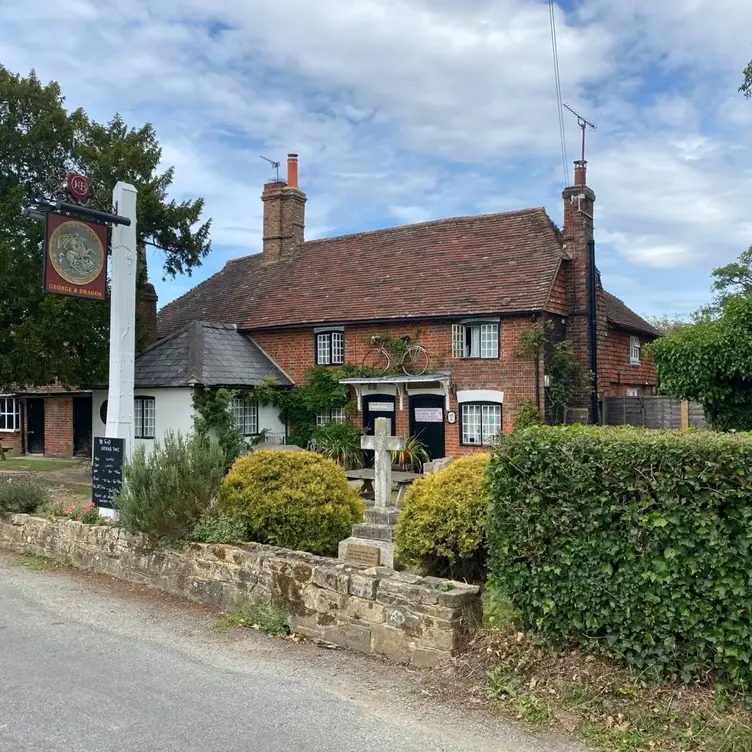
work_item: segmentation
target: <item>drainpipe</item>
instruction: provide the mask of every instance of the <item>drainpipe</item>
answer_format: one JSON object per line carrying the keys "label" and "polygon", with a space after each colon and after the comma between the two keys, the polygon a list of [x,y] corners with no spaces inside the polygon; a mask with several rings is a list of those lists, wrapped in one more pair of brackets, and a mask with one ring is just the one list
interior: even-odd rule
{"label": "drainpipe", "polygon": [[[535,398],[537,409],[541,412],[540,395],[540,364],[541,354],[540,351],[536,353],[535,362]],[[534,317],[533,320],[535,324],[538,318]],[[541,317],[543,321],[545,327],[545,317]],[[545,353],[545,343],[543,347]]]}
{"label": "drainpipe", "polygon": [[589,301],[590,333],[592,384],[592,402],[591,415],[593,424],[599,424],[598,377],[598,356],[597,351],[598,347],[597,332],[597,286],[595,260],[595,240],[591,238],[588,245],[589,249]]}

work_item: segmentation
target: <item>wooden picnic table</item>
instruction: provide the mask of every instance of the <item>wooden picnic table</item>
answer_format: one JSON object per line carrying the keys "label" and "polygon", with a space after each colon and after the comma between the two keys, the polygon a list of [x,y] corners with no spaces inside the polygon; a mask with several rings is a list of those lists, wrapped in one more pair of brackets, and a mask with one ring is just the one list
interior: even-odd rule
{"label": "wooden picnic table", "polygon": [[[346,477],[350,480],[361,480],[363,484],[360,490],[362,496],[367,499],[371,499],[375,498],[373,484],[375,477],[375,471],[371,468],[364,468],[362,469],[346,470]],[[412,472],[393,471],[391,475],[392,477],[392,483],[398,485],[398,493],[395,505],[399,505],[404,497],[406,487],[423,475]]]}

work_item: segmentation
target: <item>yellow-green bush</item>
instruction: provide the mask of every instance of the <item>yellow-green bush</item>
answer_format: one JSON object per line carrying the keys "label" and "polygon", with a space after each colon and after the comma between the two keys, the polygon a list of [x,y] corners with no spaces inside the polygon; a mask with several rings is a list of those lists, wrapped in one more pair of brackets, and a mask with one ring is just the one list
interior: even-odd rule
{"label": "yellow-green bush", "polygon": [[364,506],[357,491],[348,483],[343,470],[336,463],[314,452],[300,451],[262,450],[237,460],[223,482],[216,511],[228,521],[242,523],[248,540],[321,554],[336,553],[338,542],[350,535],[352,525],[362,520]]}
{"label": "yellow-green bush", "polygon": [[485,475],[489,459],[488,454],[474,454],[458,459],[437,473],[416,480],[408,489],[396,528],[396,541],[399,555],[403,561],[417,563],[432,573],[466,577],[470,580],[482,575],[485,563],[485,548],[484,541],[486,513],[489,500]]}

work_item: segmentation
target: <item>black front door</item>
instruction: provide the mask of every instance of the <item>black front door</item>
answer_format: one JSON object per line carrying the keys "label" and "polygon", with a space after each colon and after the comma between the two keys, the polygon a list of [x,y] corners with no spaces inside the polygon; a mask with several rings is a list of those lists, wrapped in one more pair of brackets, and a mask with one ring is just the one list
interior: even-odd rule
{"label": "black front door", "polygon": [[[389,419],[391,427],[390,432],[394,435],[396,424],[395,397],[391,395],[373,395],[363,398],[363,426],[364,430],[367,435],[374,435],[375,419],[383,417]],[[364,451],[364,467],[373,467],[373,452],[369,451]]]}
{"label": "black front door", "polygon": [[73,397],[73,431],[74,455],[79,456],[90,456],[92,449],[91,443],[92,431],[92,398],[89,394]]}
{"label": "black front door", "polygon": [[44,454],[44,398],[27,399],[27,414],[28,452],[34,454]]}
{"label": "black front door", "polygon": [[416,395],[410,397],[409,403],[410,409],[410,429],[411,435],[421,441],[426,448],[431,459],[437,459],[445,456],[444,396],[439,395]]}

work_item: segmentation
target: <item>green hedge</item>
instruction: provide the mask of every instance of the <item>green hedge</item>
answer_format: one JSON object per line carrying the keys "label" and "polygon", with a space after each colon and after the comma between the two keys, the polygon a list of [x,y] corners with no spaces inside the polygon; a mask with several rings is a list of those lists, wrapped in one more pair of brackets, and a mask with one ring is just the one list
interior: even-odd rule
{"label": "green hedge", "polygon": [[664,674],[679,674],[685,681],[710,671],[740,687],[751,687],[752,669],[752,436],[742,435],[573,427],[536,427],[508,436],[493,456],[489,467],[491,502],[487,532],[493,581],[505,591],[521,614],[524,628],[533,629],[558,642],[576,640],[639,667],[658,666]]}

